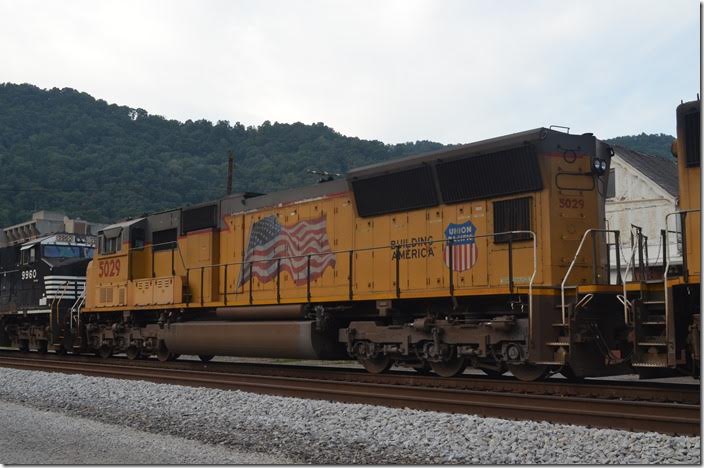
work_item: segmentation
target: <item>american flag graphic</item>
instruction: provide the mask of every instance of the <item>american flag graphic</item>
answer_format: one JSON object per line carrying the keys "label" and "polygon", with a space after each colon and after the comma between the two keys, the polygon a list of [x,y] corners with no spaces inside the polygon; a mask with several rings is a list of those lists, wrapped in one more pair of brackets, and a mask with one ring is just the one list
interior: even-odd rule
{"label": "american flag graphic", "polygon": [[[251,268],[252,276],[257,278],[263,283],[271,281],[277,275],[277,258],[281,258],[280,265],[281,272],[287,271],[293,279],[296,285],[307,284],[308,260],[307,256],[310,255],[310,282],[320,277],[328,266],[335,267],[335,256],[331,251],[326,230],[326,219],[324,215],[316,219],[306,220],[301,221],[291,226],[282,226],[278,221],[276,216],[272,215],[260,220],[253,224],[238,283],[238,287],[249,281],[249,262],[253,262]],[[296,258],[282,258],[283,257],[298,257]]]}
{"label": "american flag graphic", "polygon": [[[443,252],[445,264],[453,270],[459,272],[467,270],[473,266],[476,262],[478,257],[478,250],[475,240],[476,228],[470,220],[465,223],[461,224],[450,223],[445,231],[445,240],[452,241],[444,244]],[[450,253],[452,250],[452,265],[450,265]]]}

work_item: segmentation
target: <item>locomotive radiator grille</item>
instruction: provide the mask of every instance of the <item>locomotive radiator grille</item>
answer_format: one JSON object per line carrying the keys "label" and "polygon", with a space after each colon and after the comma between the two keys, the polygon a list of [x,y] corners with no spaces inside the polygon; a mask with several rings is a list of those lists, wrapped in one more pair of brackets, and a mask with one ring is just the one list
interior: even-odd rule
{"label": "locomotive radiator grille", "polygon": [[76,300],[84,292],[86,280],[85,276],[46,276],[44,279],[46,298],[51,300],[55,299]]}

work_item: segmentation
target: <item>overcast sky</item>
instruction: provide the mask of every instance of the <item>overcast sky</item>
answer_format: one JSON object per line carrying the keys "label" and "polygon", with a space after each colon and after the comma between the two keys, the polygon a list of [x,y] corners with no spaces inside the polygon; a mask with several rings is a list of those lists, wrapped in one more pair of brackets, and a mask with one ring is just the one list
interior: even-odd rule
{"label": "overcast sky", "polygon": [[259,126],[264,121],[324,123],[347,135],[393,143],[424,139],[450,143],[462,143],[552,124],[571,126],[574,133],[591,132],[603,138],[636,133],[674,132],[674,108],[682,100],[694,99],[699,89],[699,4],[696,0],[514,1],[383,1],[204,0],[194,1],[36,1],[0,0],[0,82],[31,83],[44,88],[72,87],[112,103],[144,108],[150,113],[180,120],[207,118]]}

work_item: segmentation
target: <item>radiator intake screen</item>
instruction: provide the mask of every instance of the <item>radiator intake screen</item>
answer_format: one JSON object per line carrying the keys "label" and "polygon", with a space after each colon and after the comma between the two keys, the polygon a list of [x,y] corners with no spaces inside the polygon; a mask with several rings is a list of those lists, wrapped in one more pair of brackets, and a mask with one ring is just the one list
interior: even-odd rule
{"label": "radiator intake screen", "polygon": [[[524,197],[515,199],[493,202],[494,233],[513,231],[531,231],[531,197]],[[503,234],[494,236],[494,243],[505,243],[509,241],[528,240],[532,239],[531,234]]]}
{"label": "radiator intake screen", "polygon": [[447,204],[542,190],[542,180],[535,150],[532,146],[523,146],[518,148],[474,156],[470,156],[456,160],[438,163],[436,167],[443,201]]}
{"label": "radiator intake screen", "polygon": [[365,217],[410,210],[430,207],[438,205],[437,193],[430,166],[422,166],[413,169],[352,181],[352,185],[359,215]]}
{"label": "radiator intake screen", "polygon": [[177,245],[177,229],[175,228],[158,231],[154,231],[152,234],[152,242],[154,251],[168,250],[175,249]]}
{"label": "radiator intake screen", "polygon": [[217,226],[217,204],[215,204],[188,209],[184,209],[182,213],[182,229],[184,234],[193,231],[209,228],[213,228]]}

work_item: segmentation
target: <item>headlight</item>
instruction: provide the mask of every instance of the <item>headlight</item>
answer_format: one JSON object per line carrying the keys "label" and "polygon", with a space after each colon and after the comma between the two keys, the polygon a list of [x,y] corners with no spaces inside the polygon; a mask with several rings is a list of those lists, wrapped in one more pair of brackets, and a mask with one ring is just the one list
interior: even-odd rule
{"label": "headlight", "polygon": [[593,165],[592,169],[593,173],[600,176],[600,175],[604,174],[607,168],[607,163],[605,160],[596,158],[598,159],[593,159]]}

